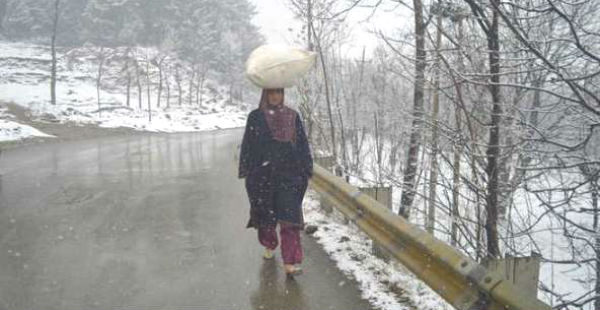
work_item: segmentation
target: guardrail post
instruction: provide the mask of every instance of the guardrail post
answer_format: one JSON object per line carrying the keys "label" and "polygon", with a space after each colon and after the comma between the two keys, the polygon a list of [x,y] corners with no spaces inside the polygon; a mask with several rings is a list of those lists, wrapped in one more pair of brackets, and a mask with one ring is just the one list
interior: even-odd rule
{"label": "guardrail post", "polygon": [[[359,187],[359,190],[363,193],[369,196],[379,202],[386,207],[391,210],[392,208],[392,187]],[[372,252],[375,256],[380,258],[387,262],[391,259],[391,254],[373,240],[372,247]]]}
{"label": "guardrail post", "polygon": [[[332,156],[322,156],[318,157],[314,157],[314,163],[326,169],[331,172],[332,172],[332,170],[335,165],[335,158]],[[320,201],[320,205],[322,210],[329,214],[333,212],[333,207],[327,200],[322,197],[321,197]]]}
{"label": "guardrail post", "polygon": [[541,258],[539,255],[533,254],[532,256],[522,257],[508,257],[500,259],[495,259],[481,262],[490,272],[496,273],[502,278],[517,287],[528,296],[533,296],[537,297],[539,276],[539,271]]}
{"label": "guardrail post", "polygon": [[316,164],[328,170],[329,171],[331,171],[335,164],[335,160],[333,156],[318,156],[320,157],[315,157],[314,160],[315,164]]}

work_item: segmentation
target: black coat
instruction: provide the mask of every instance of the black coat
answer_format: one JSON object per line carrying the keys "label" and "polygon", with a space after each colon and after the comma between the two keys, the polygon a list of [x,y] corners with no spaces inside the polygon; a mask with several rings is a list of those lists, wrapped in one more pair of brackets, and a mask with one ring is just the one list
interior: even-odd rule
{"label": "black coat", "polygon": [[239,178],[247,178],[245,183],[250,203],[250,219],[247,226],[256,228],[276,225],[279,221],[303,226],[302,201],[308,185],[308,178],[312,177],[313,162],[305,131],[298,113],[296,113],[296,137],[295,142],[280,142],[273,138],[263,113],[259,108],[249,114],[241,147],[239,167]]}

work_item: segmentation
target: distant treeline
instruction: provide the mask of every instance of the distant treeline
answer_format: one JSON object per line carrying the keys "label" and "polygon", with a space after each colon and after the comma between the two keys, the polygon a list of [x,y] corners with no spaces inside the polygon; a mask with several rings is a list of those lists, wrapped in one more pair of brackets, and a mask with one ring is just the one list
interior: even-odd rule
{"label": "distant treeline", "polygon": [[[211,60],[211,67],[220,67],[236,63],[253,48],[263,41],[257,29],[251,22],[255,12],[254,6],[246,0],[59,0],[59,21],[57,29],[57,41],[59,45],[76,47],[88,44],[105,47],[126,46],[152,46],[175,54],[180,58],[195,63]],[[52,35],[55,0],[0,0],[0,33],[7,39],[46,42]]]}

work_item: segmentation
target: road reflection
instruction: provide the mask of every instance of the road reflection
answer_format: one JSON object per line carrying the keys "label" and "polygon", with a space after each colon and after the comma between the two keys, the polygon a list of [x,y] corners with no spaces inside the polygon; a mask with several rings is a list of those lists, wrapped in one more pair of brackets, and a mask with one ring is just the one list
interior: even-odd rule
{"label": "road reflection", "polygon": [[303,292],[302,285],[296,280],[285,277],[278,267],[276,260],[265,260],[260,268],[259,277],[259,288],[251,296],[250,301],[253,309],[259,310],[280,309],[306,309],[307,305],[306,298]]}

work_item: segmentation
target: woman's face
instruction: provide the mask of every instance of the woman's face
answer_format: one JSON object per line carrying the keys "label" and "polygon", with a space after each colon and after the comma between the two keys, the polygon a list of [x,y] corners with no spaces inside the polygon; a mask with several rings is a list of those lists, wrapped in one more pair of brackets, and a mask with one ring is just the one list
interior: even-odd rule
{"label": "woman's face", "polygon": [[283,92],[280,90],[273,90],[269,89],[271,90],[267,90],[267,99],[269,104],[273,106],[276,106],[281,104],[283,100]]}

